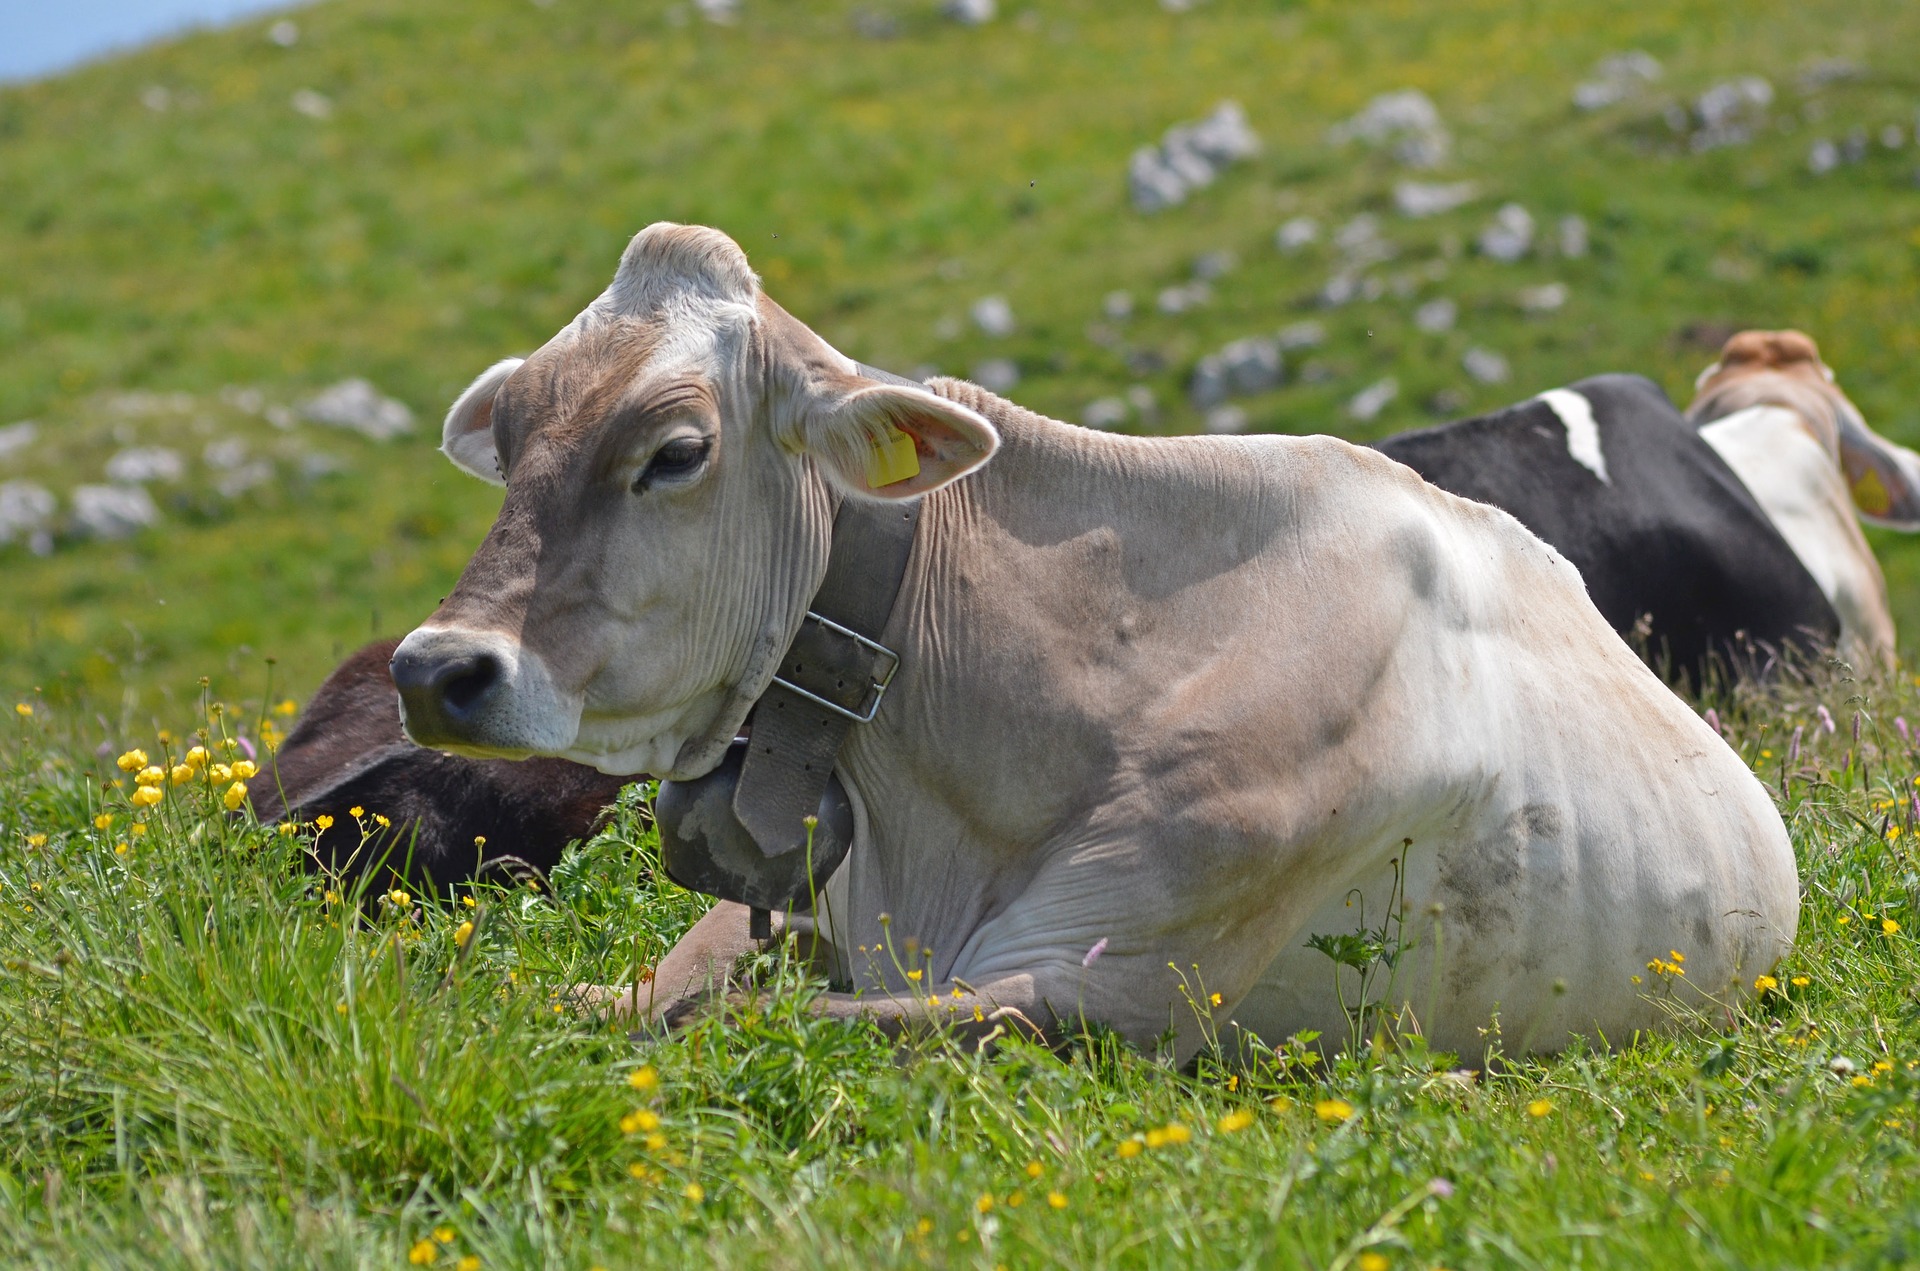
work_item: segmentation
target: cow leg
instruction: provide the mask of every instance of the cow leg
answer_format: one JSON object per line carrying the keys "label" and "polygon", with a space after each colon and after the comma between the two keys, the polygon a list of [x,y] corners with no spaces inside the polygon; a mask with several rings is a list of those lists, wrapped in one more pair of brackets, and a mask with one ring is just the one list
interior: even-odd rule
{"label": "cow leg", "polygon": [[[570,992],[575,1001],[629,1020],[676,1023],[703,1002],[725,992],[739,963],[763,947],[749,935],[749,907],[721,900],[685,933],[653,970],[650,981],[634,986],[580,985]],[[774,940],[786,938],[784,914],[773,914]]]}
{"label": "cow leg", "polygon": [[933,986],[922,995],[870,990],[860,993],[826,992],[813,999],[812,1013],[828,1019],[871,1022],[893,1039],[911,1033],[944,1032],[979,1046],[988,1045],[1001,1036],[1014,1035],[1051,1045],[1059,1045],[1068,1034],[1068,1022],[1051,1007],[1031,975],[1015,975],[978,987],[956,982]]}

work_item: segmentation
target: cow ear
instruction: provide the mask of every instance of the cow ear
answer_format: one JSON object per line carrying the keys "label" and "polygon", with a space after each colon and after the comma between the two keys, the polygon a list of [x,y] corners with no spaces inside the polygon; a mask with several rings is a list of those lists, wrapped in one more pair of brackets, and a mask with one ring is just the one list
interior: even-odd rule
{"label": "cow ear", "polygon": [[505,478],[499,463],[492,432],[492,413],[496,394],[509,376],[523,364],[524,359],[510,358],[498,362],[480,375],[458,398],[448,412],[443,427],[442,451],[457,467],[491,484],[504,486]]}
{"label": "cow ear", "polygon": [[804,426],[804,445],[838,488],[851,495],[884,500],[912,498],[929,493],[979,468],[989,460],[1000,443],[994,426],[976,411],[916,386],[869,383],[813,408]]}
{"label": "cow ear", "polygon": [[1851,408],[1838,410],[1840,460],[1857,512],[1869,522],[1907,531],[1920,530],[1920,456],[1873,433]]}

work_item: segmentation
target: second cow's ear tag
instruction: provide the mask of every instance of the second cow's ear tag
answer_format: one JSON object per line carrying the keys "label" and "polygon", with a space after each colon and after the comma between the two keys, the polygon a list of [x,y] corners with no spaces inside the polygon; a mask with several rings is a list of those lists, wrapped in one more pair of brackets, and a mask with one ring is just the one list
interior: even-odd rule
{"label": "second cow's ear tag", "polygon": [[869,487],[876,489],[896,484],[919,475],[921,468],[913,438],[890,423],[883,423],[880,435],[870,437],[866,461],[866,480]]}

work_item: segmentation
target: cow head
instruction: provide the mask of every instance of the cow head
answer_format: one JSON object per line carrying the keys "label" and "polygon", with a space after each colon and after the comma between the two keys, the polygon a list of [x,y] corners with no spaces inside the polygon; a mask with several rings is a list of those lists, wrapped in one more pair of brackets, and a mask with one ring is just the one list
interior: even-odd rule
{"label": "cow head", "polygon": [[999,439],[978,413],[919,388],[878,382],[763,295],[740,247],[717,230],[657,223],[633,238],[609,287],[576,320],[528,358],[493,365],[456,400],[445,421],[443,450],[456,465],[507,490],[497,519],[449,597],[396,651],[392,666],[407,731],[419,744],[474,755],[558,755],[614,772],[696,777],[714,766],[769,680],[824,573],[834,512],[840,499],[917,498],[985,464]]}
{"label": "cow head", "polygon": [[1725,344],[1719,360],[1703,371],[1696,381],[1696,396],[1686,415],[1697,427],[1756,405],[1784,406],[1796,412],[1842,470],[1858,513],[1871,522],[1907,530],[1920,530],[1920,456],[1875,434],[1865,423],[1861,413],[1840,389],[1833,371],[1825,365],[1813,340],[1797,330],[1740,332]]}

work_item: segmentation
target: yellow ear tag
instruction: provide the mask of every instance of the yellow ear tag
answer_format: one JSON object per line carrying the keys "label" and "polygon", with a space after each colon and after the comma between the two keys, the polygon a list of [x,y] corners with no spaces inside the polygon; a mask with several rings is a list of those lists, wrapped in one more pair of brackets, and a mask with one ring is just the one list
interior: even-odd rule
{"label": "yellow ear tag", "polygon": [[1852,484],[1851,491],[1853,500],[1859,509],[1872,516],[1885,516],[1891,505],[1891,498],[1876,470],[1868,468],[1859,479]]}
{"label": "yellow ear tag", "polygon": [[870,439],[869,448],[866,458],[866,480],[869,487],[877,489],[907,480],[920,474],[921,468],[913,438],[890,424],[884,424],[882,437]]}

